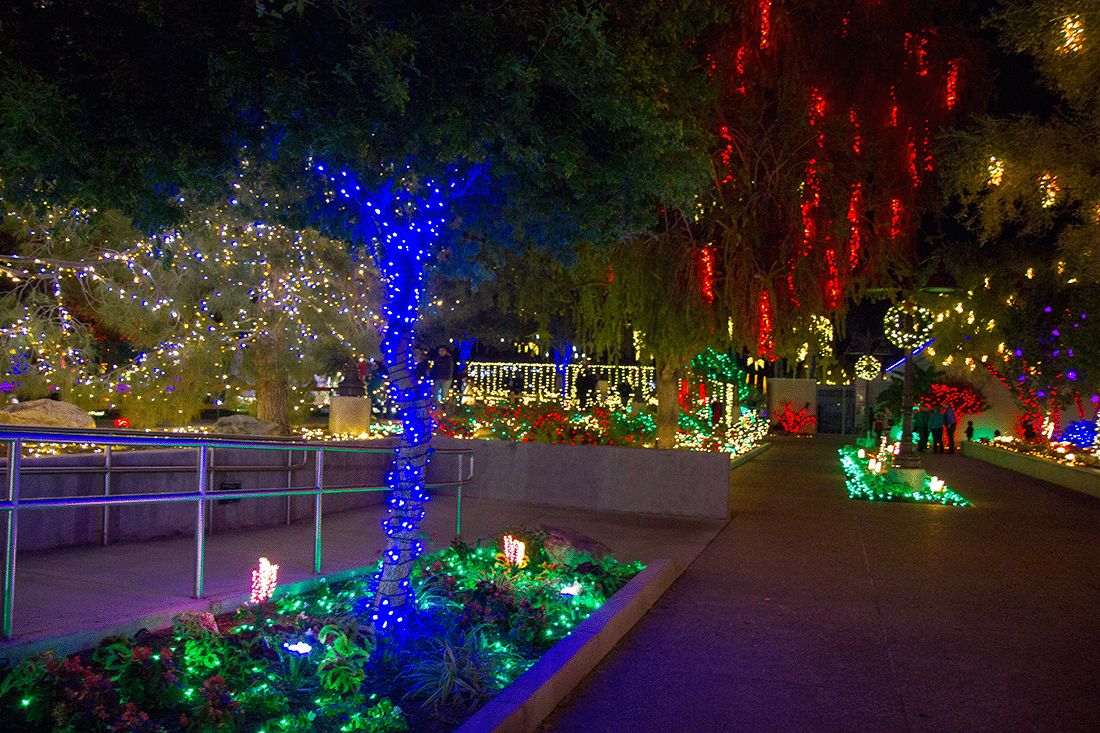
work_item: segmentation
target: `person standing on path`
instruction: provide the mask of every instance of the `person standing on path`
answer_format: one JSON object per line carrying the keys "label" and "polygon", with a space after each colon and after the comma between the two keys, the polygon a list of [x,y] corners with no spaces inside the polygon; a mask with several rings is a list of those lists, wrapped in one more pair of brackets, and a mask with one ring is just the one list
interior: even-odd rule
{"label": "person standing on path", "polygon": [[953,409],[950,405],[946,405],[943,412],[944,430],[946,441],[946,445],[950,454],[955,454],[955,435],[957,428],[957,417]]}
{"label": "person standing on path", "polygon": [[932,439],[933,453],[940,454],[944,453],[943,439],[944,415],[936,409],[930,411],[929,420],[929,428]]}
{"label": "person standing on path", "polygon": [[926,452],[929,436],[930,429],[929,425],[930,415],[927,407],[921,406],[914,416],[913,421],[913,427],[916,431],[918,436],[917,448],[918,452]]}
{"label": "person standing on path", "polygon": [[440,345],[428,375],[432,382],[433,388],[433,399],[438,407],[443,408],[446,404],[449,397],[453,376],[453,361],[449,352],[446,347]]}

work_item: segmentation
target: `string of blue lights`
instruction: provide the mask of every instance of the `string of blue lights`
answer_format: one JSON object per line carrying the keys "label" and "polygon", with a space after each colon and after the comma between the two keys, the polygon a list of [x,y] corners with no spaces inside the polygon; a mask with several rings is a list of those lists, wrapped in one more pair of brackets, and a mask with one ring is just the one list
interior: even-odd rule
{"label": "string of blue lights", "polygon": [[347,199],[356,211],[356,237],[369,246],[386,286],[383,312],[387,323],[380,348],[389,370],[391,396],[402,422],[401,442],[395,453],[392,469],[388,474],[389,508],[382,525],[390,541],[375,579],[372,621],[377,634],[390,634],[407,624],[415,610],[415,600],[408,581],[413,562],[425,551],[418,532],[428,497],[425,488],[425,471],[431,453],[430,382],[416,378],[413,348],[426,271],[445,216],[447,194],[433,183],[421,184],[393,178],[372,190],[365,190],[349,172],[329,173],[320,165],[316,170],[329,178],[329,196]]}

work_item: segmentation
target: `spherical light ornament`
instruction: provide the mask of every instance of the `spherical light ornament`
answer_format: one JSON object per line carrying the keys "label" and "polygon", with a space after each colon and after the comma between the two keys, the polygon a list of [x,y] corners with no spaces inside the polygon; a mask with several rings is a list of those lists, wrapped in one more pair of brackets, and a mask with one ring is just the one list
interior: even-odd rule
{"label": "spherical light ornament", "polygon": [[857,360],[855,366],[855,372],[857,377],[867,381],[871,381],[877,378],[881,371],[881,366],[878,360],[872,356],[868,355],[864,355]]}
{"label": "spherical light ornament", "polygon": [[922,346],[929,341],[935,319],[934,313],[928,309],[911,302],[891,306],[885,315],[883,323],[886,336],[895,345],[907,351],[912,351]]}

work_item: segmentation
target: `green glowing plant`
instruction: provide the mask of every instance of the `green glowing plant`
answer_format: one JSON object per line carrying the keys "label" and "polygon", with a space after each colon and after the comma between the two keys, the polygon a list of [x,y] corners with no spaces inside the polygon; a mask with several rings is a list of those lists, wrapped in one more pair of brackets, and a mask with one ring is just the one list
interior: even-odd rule
{"label": "green glowing plant", "polygon": [[[123,715],[135,725],[147,722],[147,716],[130,703],[123,704],[109,677],[84,664],[76,657],[60,658],[51,650],[43,654],[30,657],[15,668],[0,687],[0,696],[13,694],[19,697],[19,703],[28,721],[54,733],[96,733],[117,730],[143,730],[139,727],[115,728]],[[44,725],[52,720],[52,726]]]}
{"label": "green glowing plant", "polygon": [[176,666],[171,648],[162,648],[158,653],[148,647],[135,645],[133,641],[125,637],[110,637],[103,641],[93,654],[93,658],[110,678],[116,687],[123,702],[132,703],[145,711],[160,706],[174,706],[182,699],[182,692],[179,685]]}
{"label": "green glowing plant", "polygon": [[508,647],[487,640],[488,625],[482,625],[459,630],[438,626],[420,642],[419,646],[402,657],[403,667],[397,676],[409,685],[406,697],[433,711],[437,715],[443,717],[457,713],[468,713],[490,699],[512,679],[509,670],[522,671],[518,655]]}
{"label": "green glowing plant", "polygon": [[[369,733],[448,729],[528,668],[542,651],[567,634],[640,568],[555,545],[548,552],[545,532],[518,527],[507,531],[524,543],[528,563],[522,568],[501,560],[498,546],[460,542],[420,560],[410,577],[420,611],[414,624],[394,643],[377,646],[358,624],[369,584],[369,569],[363,576],[271,600],[271,616],[258,626],[250,610],[217,620],[209,614],[181,614],[171,628],[142,638],[109,637],[93,650],[66,658],[50,653],[28,658],[0,680],[0,719],[23,733]],[[406,699],[403,710],[392,703]]]}
{"label": "green glowing plant", "polygon": [[529,644],[542,639],[547,627],[545,607],[533,605],[528,599],[518,595],[512,590],[499,586],[488,580],[481,580],[471,589],[466,589],[455,594],[455,601],[464,608],[457,621],[459,629],[478,629],[491,627],[502,637],[516,644]]}
{"label": "green glowing plant", "polygon": [[232,690],[225,679],[219,675],[215,675],[204,682],[199,692],[199,703],[196,711],[190,716],[183,714],[180,721],[186,726],[187,733],[231,733],[237,730],[241,705],[240,701],[233,699]]}
{"label": "green glowing plant", "polygon": [[321,685],[326,689],[345,694],[349,694],[357,690],[366,676],[364,665],[369,657],[369,651],[366,647],[364,638],[356,635],[352,629],[341,629],[331,625],[323,628],[317,635],[318,640],[326,646],[325,656],[318,669]]}

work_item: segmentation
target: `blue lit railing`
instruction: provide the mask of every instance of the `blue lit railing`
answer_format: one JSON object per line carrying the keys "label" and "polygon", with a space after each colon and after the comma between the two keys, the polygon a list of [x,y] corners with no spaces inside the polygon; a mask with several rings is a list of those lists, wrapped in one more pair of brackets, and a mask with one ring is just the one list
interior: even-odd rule
{"label": "blue lit railing", "polygon": [[[205,435],[191,437],[178,433],[150,433],[144,432],[0,425],[0,442],[7,443],[6,479],[6,499],[0,502],[0,512],[5,513],[3,587],[0,623],[4,640],[12,637],[18,518],[20,510],[101,505],[105,509],[104,538],[106,543],[106,508],[116,505],[191,501],[196,503],[195,525],[194,599],[203,597],[206,518],[206,503],[210,500],[306,495],[314,495],[314,573],[320,574],[321,560],[322,497],[327,494],[387,491],[384,481],[370,486],[331,486],[324,483],[324,453],[393,453],[393,447],[371,448],[335,443],[308,442],[302,439]],[[241,466],[217,466],[218,471],[247,471],[288,472],[287,486],[267,489],[222,489],[210,491],[213,448],[287,451],[287,465]],[[104,473],[104,495],[25,499],[20,497],[20,481],[23,474],[32,473]],[[22,467],[22,455],[24,443],[43,443],[103,446],[105,450],[104,464],[100,466],[76,466]],[[196,479],[195,491],[116,495],[109,494],[111,473],[128,472],[162,473],[166,471],[194,471]],[[136,448],[195,448],[198,460],[191,466],[115,466],[110,459],[113,446]],[[468,449],[436,450],[436,456],[451,454],[459,457],[456,480],[427,487],[458,486],[456,521],[456,534],[461,534],[461,487],[473,479],[473,451]],[[315,453],[315,481],[313,486],[290,487],[289,472],[306,466],[306,462],[293,463],[293,453]],[[469,456],[469,465],[464,469],[464,459]]]}

